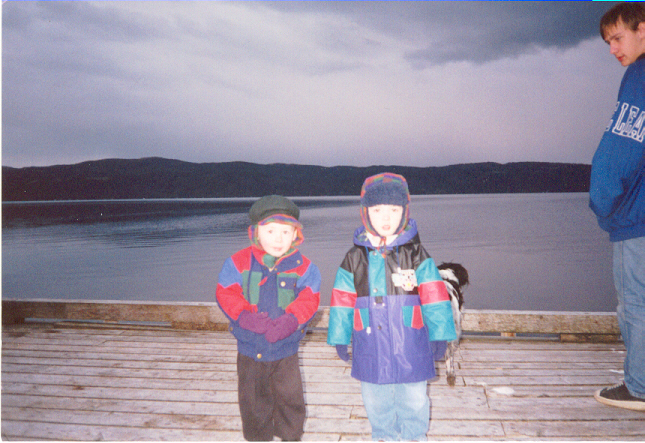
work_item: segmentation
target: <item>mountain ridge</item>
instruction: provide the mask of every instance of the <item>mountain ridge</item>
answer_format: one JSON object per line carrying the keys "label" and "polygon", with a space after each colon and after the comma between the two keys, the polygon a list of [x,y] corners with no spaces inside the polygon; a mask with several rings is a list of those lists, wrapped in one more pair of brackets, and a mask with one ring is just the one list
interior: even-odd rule
{"label": "mountain ridge", "polygon": [[269,194],[280,194],[290,196],[311,196],[358,195],[365,178],[376,173],[388,171],[403,175],[408,181],[411,194],[533,193],[540,192],[588,192],[591,166],[586,164],[535,162],[498,163],[488,162],[425,167],[376,165],[363,167],[351,166],[321,166],[280,163],[260,164],[243,161],[200,163],[157,157],[148,157],[137,159],[105,159],[89,161],[74,164],[17,168],[2,166],[2,201],[98,200],[107,199],[256,197]]}

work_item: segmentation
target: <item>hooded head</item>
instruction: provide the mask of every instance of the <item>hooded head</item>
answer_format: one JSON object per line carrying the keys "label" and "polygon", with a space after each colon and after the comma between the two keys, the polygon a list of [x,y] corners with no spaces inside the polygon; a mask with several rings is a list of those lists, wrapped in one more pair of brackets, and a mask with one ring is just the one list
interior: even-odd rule
{"label": "hooded head", "polygon": [[409,217],[409,207],[410,197],[407,182],[403,176],[396,174],[387,172],[368,177],[364,182],[361,191],[361,217],[366,230],[371,234],[380,237],[379,233],[374,228],[369,217],[368,208],[377,205],[395,205],[403,207],[403,214],[399,225],[395,233],[397,235],[404,231],[408,223]]}
{"label": "hooded head", "polygon": [[261,248],[260,240],[258,236],[259,226],[264,226],[275,223],[292,226],[295,230],[295,235],[289,249],[294,248],[303,242],[302,226],[299,221],[300,212],[298,207],[290,200],[282,196],[276,195],[270,195],[261,198],[252,205],[249,212],[251,223],[248,230],[250,240],[255,245]]}

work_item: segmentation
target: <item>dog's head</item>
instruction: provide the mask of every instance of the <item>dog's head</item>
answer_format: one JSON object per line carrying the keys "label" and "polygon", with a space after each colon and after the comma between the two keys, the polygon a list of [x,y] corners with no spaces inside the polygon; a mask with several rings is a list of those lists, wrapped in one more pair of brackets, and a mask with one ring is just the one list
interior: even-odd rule
{"label": "dog's head", "polygon": [[461,264],[457,263],[447,262],[449,263],[442,263],[437,267],[441,271],[448,271],[452,274],[449,274],[457,283],[460,287],[466,287],[469,283],[469,276],[467,270]]}
{"label": "dog's head", "polygon": [[467,270],[461,264],[449,262],[440,264],[438,267],[440,274],[446,285],[451,296],[457,299],[460,309],[462,308],[464,303],[463,292],[465,291],[465,287],[469,284],[469,278]]}

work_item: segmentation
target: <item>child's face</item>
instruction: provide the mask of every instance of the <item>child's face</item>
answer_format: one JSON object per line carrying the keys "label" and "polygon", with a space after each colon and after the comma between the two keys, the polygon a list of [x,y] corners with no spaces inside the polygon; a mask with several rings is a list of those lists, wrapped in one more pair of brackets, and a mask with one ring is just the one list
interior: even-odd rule
{"label": "child's face", "polygon": [[283,256],[290,248],[297,235],[296,227],[290,225],[274,222],[272,222],[267,224],[258,226],[258,239],[261,246],[265,252],[277,258]]}
{"label": "child's face", "polygon": [[400,224],[403,214],[403,206],[382,204],[368,207],[368,214],[372,225],[378,234],[383,237],[391,236],[396,232]]}
{"label": "child's face", "polygon": [[610,53],[615,56],[622,66],[628,66],[635,62],[637,58],[645,52],[645,22],[640,23],[638,27],[635,31],[628,27],[620,20],[613,26],[608,27],[604,30],[605,40],[610,46]]}

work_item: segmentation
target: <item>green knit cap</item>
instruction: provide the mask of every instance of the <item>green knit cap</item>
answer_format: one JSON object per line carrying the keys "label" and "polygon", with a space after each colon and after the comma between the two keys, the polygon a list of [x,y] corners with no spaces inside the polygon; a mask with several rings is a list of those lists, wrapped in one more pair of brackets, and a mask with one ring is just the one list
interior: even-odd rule
{"label": "green knit cap", "polygon": [[250,209],[249,214],[252,224],[257,224],[271,215],[281,214],[291,217],[297,221],[299,219],[300,211],[298,207],[291,200],[279,195],[269,195],[263,197],[255,202]]}

